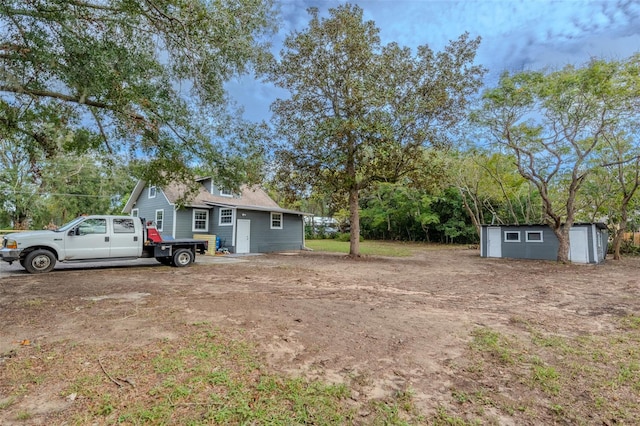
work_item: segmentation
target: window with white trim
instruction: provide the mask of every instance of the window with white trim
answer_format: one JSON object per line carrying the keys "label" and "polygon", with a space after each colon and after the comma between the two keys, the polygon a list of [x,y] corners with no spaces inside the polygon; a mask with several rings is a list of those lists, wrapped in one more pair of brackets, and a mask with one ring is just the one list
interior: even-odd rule
{"label": "window with white trim", "polygon": [[222,226],[229,226],[233,224],[233,209],[227,208],[221,208],[219,211],[219,225]]}
{"label": "window with white trim", "polygon": [[209,211],[207,210],[193,209],[192,231],[197,232],[208,232],[209,215]]}
{"label": "window with white trim", "polygon": [[505,231],[504,234],[504,242],[520,242],[520,232],[518,231]]}
{"label": "window with white trim", "polygon": [[162,231],[163,229],[164,210],[160,209],[155,211],[155,224],[156,228],[158,231]]}
{"label": "window with white trim", "polygon": [[148,192],[148,198],[155,198],[157,190],[156,191],[156,186],[150,186]]}
{"label": "window with white trim", "polygon": [[272,212],[271,213],[271,229],[282,229],[283,227],[283,217],[282,213]]}
{"label": "window with white trim", "polygon": [[541,231],[526,231],[526,242],[543,242],[543,232]]}
{"label": "window with white trim", "polygon": [[221,190],[220,188],[220,195],[226,197],[233,197],[233,193],[231,190],[222,188]]}
{"label": "window with white trim", "polygon": [[131,210],[131,216],[134,217],[139,217],[139,209],[137,208]]}

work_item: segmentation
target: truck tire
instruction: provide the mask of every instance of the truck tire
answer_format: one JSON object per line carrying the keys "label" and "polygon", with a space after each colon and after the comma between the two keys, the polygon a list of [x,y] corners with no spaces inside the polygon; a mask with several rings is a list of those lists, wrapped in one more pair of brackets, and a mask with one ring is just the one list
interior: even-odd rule
{"label": "truck tire", "polygon": [[27,254],[24,259],[23,266],[27,272],[34,274],[39,273],[45,273],[51,271],[54,267],[56,263],[56,259],[54,255],[51,251],[44,249],[37,249]]}
{"label": "truck tire", "polygon": [[194,258],[194,254],[188,249],[178,249],[173,255],[173,265],[177,267],[183,267],[187,266],[193,262]]}

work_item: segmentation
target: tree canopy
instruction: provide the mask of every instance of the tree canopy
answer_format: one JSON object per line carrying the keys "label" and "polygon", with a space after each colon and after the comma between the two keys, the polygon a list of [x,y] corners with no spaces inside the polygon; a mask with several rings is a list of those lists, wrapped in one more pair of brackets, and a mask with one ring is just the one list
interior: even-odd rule
{"label": "tree canopy", "polygon": [[569,67],[553,72],[532,71],[501,75],[498,87],[485,91],[483,108],[479,116],[492,135],[492,140],[513,154],[518,172],[535,186],[541,198],[545,218],[559,239],[558,260],[569,261],[569,230],[577,218],[589,216],[587,212],[578,208],[584,185],[595,170],[610,162],[627,162],[637,155],[637,149],[625,150],[626,160],[613,156],[617,149],[606,149],[606,145],[623,132],[637,145],[637,135],[627,129],[637,129],[640,80],[640,58],[637,54],[626,62],[593,60],[583,68]]}
{"label": "tree canopy", "polygon": [[378,29],[372,21],[364,21],[362,8],[347,4],[329,10],[329,18],[320,18],[317,8],[308,10],[311,16],[308,28],[300,32],[294,32],[286,38],[280,60],[271,67],[268,80],[290,92],[291,98],[277,100],[272,106],[277,132],[285,141],[277,153],[279,171],[277,179],[286,188],[304,192],[311,188],[348,199],[351,233],[350,255],[359,255],[359,193],[377,182],[420,181],[425,166],[424,145],[446,146],[456,124],[463,119],[469,97],[480,88],[484,68],[472,64],[480,41],[464,34],[447,46],[444,51],[436,53],[426,45],[420,46],[415,54],[410,49],[394,43],[382,46]]}
{"label": "tree canopy", "polygon": [[50,157],[60,152],[95,149],[116,154],[126,154],[145,163],[144,176],[150,180],[169,179],[189,172],[189,165],[200,164],[216,170],[218,174],[234,172],[232,168],[218,167],[220,160],[237,152],[222,144],[214,144],[216,126],[227,120],[227,100],[223,84],[231,78],[262,66],[269,54],[263,37],[274,29],[274,13],[271,0],[208,1],[204,0],[4,0],[0,5],[0,133],[28,153],[39,151]]}

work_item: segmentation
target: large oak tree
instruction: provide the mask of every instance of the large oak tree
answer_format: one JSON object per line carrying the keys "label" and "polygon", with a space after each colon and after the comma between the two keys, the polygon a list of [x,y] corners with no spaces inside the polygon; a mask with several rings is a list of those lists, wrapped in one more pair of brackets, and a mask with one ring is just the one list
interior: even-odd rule
{"label": "large oak tree", "polygon": [[472,64],[480,39],[471,39],[467,33],[448,44],[444,51],[436,53],[426,45],[419,46],[416,53],[395,43],[382,46],[375,22],[363,20],[363,9],[347,4],[329,10],[329,17],[321,18],[317,9],[309,9],[311,19],[307,28],[300,32],[294,32],[286,38],[280,60],[269,71],[269,81],[290,92],[290,98],[277,100],[272,106],[276,127],[285,141],[277,154],[279,172],[277,178],[284,187],[307,192],[310,188],[347,199],[350,212],[350,255],[359,256],[359,193],[377,182],[418,181],[425,165],[423,147],[428,144],[439,146],[448,144],[453,128],[464,117],[468,98],[478,90],[484,70]]}
{"label": "large oak tree", "polygon": [[232,0],[226,1],[186,0],[2,0],[0,7],[0,136],[22,146],[25,152],[43,152],[50,157],[62,151],[82,151],[100,149],[119,154],[130,153],[132,158],[144,160],[143,175],[149,179],[172,178],[188,171],[188,166],[195,163],[207,165],[221,173],[233,169],[217,166],[226,152],[226,146],[212,144],[216,127],[225,126],[227,100],[224,89],[224,82],[263,63],[268,54],[268,46],[260,40],[274,28],[274,13],[271,0]]}

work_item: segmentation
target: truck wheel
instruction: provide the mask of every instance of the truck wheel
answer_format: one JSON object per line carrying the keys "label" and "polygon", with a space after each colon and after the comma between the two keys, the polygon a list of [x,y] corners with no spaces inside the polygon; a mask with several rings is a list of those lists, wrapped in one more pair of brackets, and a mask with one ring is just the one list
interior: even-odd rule
{"label": "truck wheel", "polygon": [[54,255],[51,251],[43,249],[39,249],[31,252],[27,254],[23,262],[23,266],[28,272],[33,274],[38,273],[45,273],[51,271],[54,267],[56,263],[56,259]]}
{"label": "truck wheel", "polygon": [[174,253],[173,258],[173,265],[179,267],[183,267],[188,265],[193,262],[194,256],[192,252],[188,249],[179,249]]}

